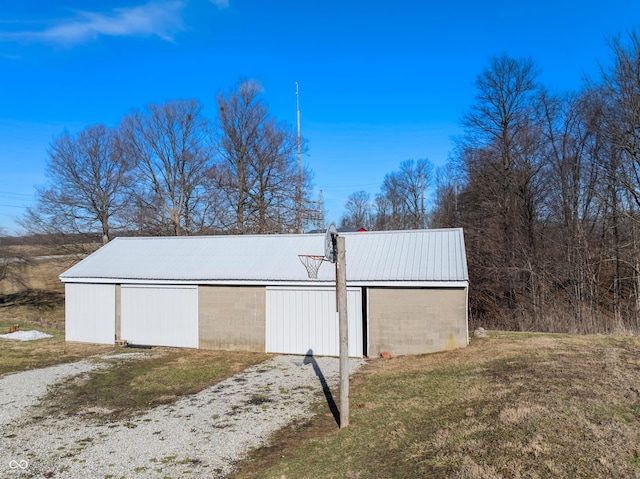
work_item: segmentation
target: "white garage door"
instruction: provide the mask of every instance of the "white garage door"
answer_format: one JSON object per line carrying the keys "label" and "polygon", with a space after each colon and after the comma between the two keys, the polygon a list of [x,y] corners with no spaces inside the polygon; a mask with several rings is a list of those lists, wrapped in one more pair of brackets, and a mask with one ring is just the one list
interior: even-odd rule
{"label": "white garage door", "polygon": [[198,293],[197,286],[179,286],[121,285],[121,338],[132,344],[197,348],[199,344],[198,339]]}
{"label": "white garage door", "polygon": [[[267,289],[266,314],[266,352],[296,354],[311,354],[323,356],[339,356],[338,318],[336,312],[336,294],[333,288],[319,289],[275,287]],[[347,294],[349,329],[349,355],[359,357],[363,355],[362,308],[361,288],[349,288]]]}
{"label": "white garage door", "polygon": [[107,284],[97,284],[65,283],[65,336],[67,341],[71,341],[108,344],[113,344],[115,340],[115,310],[116,306],[115,293],[115,285]]}

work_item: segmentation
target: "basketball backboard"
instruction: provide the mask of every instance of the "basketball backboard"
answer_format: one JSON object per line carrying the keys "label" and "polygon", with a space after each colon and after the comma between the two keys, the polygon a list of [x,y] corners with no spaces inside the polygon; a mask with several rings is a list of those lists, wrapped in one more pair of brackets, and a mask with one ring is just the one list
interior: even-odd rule
{"label": "basketball backboard", "polygon": [[324,256],[326,260],[332,262],[330,263],[335,263],[337,259],[336,244],[336,238],[338,235],[337,230],[333,222],[327,229],[324,240],[325,244],[325,249]]}

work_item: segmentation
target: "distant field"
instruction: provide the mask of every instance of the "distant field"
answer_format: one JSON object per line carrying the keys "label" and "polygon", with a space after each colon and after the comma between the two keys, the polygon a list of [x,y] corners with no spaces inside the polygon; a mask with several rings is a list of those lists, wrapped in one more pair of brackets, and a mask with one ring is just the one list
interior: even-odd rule
{"label": "distant field", "polygon": [[64,286],[58,278],[59,275],[89,253],[94,251],[98,248],[98,244],[82,244],[55,246],[31,244],[11,244],[7,245],[0,245],[4,258],[9,258],[7,279],[0,281],[0,296],[32,290],[60,293],[64,292]]}
{"label": "distant field", "polygon": [[69,257],[64,259],[32,259],[23,268],[19,275],[20,281],[0,281],[0,319],[12,323],[19,324],[25,321],[56,329],[64,329],[64,286],[57,276],[77,262],[78,261]]}
{"label": "distant field", "polygon": [[280,431],[270,447],[256,451],[240,465],[234,479],[251,478],[297,479],[308,478],[451,478],[474,479],[520,478],[640,478],[640,339],[635,337],[587,337],[538,334],[489,332],[489,339],[475,339],[468,348],[444,353],[372,361],[352,380],[350,427],[340,433],[325,403],[318,409],[319,414],[311,421]]}
{"label": "distant field", "polygon": [[64,292],[64,286],[58,278],[60,274],[78,262],[78,259],[73,257],[45,258],[32,257],[27,259],[27,262],[17,262],[10,265],[11,271],[11,280],[7,279],[0,281],[0,295],[3,295],[31,290],[55,292],[60,293]]}

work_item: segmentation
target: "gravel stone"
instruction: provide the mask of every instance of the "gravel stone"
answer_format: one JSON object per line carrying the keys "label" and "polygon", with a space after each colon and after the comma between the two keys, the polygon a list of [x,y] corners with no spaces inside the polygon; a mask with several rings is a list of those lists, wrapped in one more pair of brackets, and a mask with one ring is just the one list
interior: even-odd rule
{"label": "gravel stone", "polygon": [[93,363],[85,360],[78,362],[65,364],[7,375],[0,380],[0,426],[10,423],[25,413],[26,409],[37,404],[39,400],[47,391],[48,387],[66,378],[90,371],[98,367],[98,363]]}
{"label": "gravel stone", "polygon": [[[37,404],[49,385],[100,366],[86,361],[10,375],[0,380],[0,434],[2,446],[0,450],[0,476],[14,477],[115,478],[125,477],[148,478],[224,478],[247,452],[266,444],[275,431],[297,420],[310,417],[312,402],[322,399],[323,387],[328,387],[337,404],[337,385],[339,378],[339,362],[338,358],[293,356],[277,356],[199,393],[181,398],[172,404],[159,406],[129,420],[106,422],[87,416],[65,417],[37,417]],[[360,359],[349,359],[352,374],[364,361]]]}

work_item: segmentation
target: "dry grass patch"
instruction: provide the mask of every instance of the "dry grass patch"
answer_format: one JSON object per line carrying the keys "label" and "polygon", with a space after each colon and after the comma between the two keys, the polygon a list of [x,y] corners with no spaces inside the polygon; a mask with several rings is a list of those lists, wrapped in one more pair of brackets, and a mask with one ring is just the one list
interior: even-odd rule
{"label": "dry grass patch", "polygon": [[485,478],[549,478],[601,477],[640,478],[640,339],[633,337],[592,337],[506,333],[490,333],[490,339],[476,340],[467,348],[446,353],[370,361],[352,381],[350,427],[340,433],[325,410],[301,428],[289,428],[277,434],[271,446],[256,452],[241,465],[234,478],[399,478],[414,477],[478,479]]}
{"label": "dry grass patch", "polygon": [[[52,338],[42,339],[31,341],[20,341],[4,339],[0,339],[0,378],[4,374],[51,366],[81,360],[99,354],[106,354],[117,349],[113,346],[72,343],[66,343],[64,337],[64,331],[44,326],[39,322],[27,321],[12,317],[11,319],[0,319],[0,334],[7,334],[10,327],[17,323],[22,331],[37,330],[52,335]],[[3,310],[0,307],[0,315]]]}

